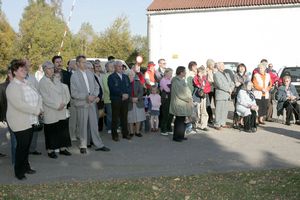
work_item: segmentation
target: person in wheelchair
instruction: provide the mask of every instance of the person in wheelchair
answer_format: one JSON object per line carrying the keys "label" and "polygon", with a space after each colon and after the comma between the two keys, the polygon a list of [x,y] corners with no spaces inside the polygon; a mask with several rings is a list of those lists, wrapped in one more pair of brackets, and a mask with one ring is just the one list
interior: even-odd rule
{"label": "person in wheelchair", "polygon": [[258,107],[256,103],[255,97],[252,91],[253,87],[253,85],[251,81],[246,81],[242,86],[238,93],[237,97],[236,106],[236,111],[238,115],[238,116],[243,118],[244,127],[244,131],[247,132],[256,132],[257,130],[256,119],[257,115]]}
{"label": "person in wheelchair", "polygon": [[296,123],[296,124],[300,125],[299,117],[300,110],[299,105],[297,102],[299,99],[299,95],[294,85],[291,84],[291,76],[287,75],[286,74],[283,78],[283,85],[280,86],[276,95],[277,103],[277,115],[283,115],[283,112],[285,108],[286,110],[286,120],[285,124],[290,126],[292,119],[293,121],[293,114],[295,115]]}

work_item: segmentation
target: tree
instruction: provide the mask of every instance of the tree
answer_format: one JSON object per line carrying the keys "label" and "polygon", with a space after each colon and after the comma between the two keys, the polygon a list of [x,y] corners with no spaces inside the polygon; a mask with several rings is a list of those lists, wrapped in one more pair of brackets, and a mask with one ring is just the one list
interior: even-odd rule
{"label": "tree", "polygon": [[[63,36],[66,24],[61,18],[57,16],[55,11],[52,6],[46,3],[45,0],[29,0],[29,5],[26,7],[19,25],[20,25],[20,40],[18,46],[18,48],[22,56],[28,58],[31,62],[34,68],[37,68],[37,66],[47,60],[49,60],[58,53]],[[68,33],[64,40],[64,47],[62,50],[62,56],[64,56],[65,60],[75,56],[71,47],[71,41],[72,35]]]}
{"label": "tree", "polygon": [[95,54],[94,49],[91,45],[92,45],[93,41],[97,40],[97,34],[95,33],[91,24],[87,22],[83,23],[82,23],[81,27],[78,33],[75,35],[74,40],[76,40],[76,42],[78,46],[78,54],[82,54],[87,55],[90,57],[97,57],[93,54]]}
{"label": "tree", "polygon": [[149,60],[148,51],[148,42],[147,37],[138,35],[132,37],[132,41],[134,49],[134,50],[131,54],[127,59],[126,62],[129,63],[135,63],[136,56],[141,55],[143,58],[143,64],[147,64],[148,58]]}
{"label": "tree", "polygon": [[104,33],[100,34],[100,36],[95,40],[94,40],[92,45],[95,49],[95,53],[99,56],[103,57],[107,57],[108,55],[112,55],[118,59],[127,60],[130,54],[134,49],[131,38],[131,31],[130,33],[128,18],[124,16],[120,16],[122,17],[119,17],[113,22],[111,26],[106,29]]}
{"label": "tree", "polygon": [[13,52],[14,47],[14,43],[16,39],[16,34],[12,28],[7,21],[7,20],[4,13],[0,10],[0,71],[6,71],[7,67],[7,66],[11,60],[12,60],[14,55]]}
{"label": "tree", "polygon": [[64,18],[62,11],[62,6],[63,0],[50,0],[50,4],[53,9],[54,9],[55,15],[59,17],[63,20],[63,16]]}

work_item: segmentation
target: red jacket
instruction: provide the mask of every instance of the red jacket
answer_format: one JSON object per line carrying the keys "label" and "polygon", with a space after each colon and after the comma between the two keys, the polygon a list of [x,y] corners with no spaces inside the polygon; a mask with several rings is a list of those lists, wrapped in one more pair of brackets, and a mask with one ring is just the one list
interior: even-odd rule
{"label": "red jacket", "polygon": [[[210,93],[211,89],[211,86],[209,82],[208,81],[206,76],[202,76],[202,80],[198,75],[196,75],[193,80],[193,82],[194,86],[199,88],[203,88],[204,93],[206,94]],[[204,84],[204,88],[203,86]]]}

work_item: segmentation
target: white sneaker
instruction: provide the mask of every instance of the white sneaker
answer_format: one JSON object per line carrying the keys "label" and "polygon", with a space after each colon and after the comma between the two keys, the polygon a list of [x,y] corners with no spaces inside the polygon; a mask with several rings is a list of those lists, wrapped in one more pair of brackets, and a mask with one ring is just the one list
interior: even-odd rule
{"label": "white sneaker", "polygon": [[107,133],[110,134],[111,134],[111,130],[108,130]]}
{"label": "white sneaker", "polygon": [[194,130],[187,130],[185,133],[185,135],[191,135],[196,134],[198,133]]}
{"label": "white sneaker", "polygon": [[168,136],[168,132],[161,132],[161,135],[166,136]]}
{"label": "white sneaker", "polygon": [[121,133],[121,129],[117,129],[117,133]]}
{"label": "white sneaker", "polygon": [[167,132],[167,134],[172,135],[173,135],[173,132]]}

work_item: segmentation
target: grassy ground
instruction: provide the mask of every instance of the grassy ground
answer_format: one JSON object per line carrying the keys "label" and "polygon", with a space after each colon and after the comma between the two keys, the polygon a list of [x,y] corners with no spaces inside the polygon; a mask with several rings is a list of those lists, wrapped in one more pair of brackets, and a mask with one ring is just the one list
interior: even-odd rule
{"label": "grassy ground", "polygon": [[143,199],[181,199],[185,200],[200,199],[234,199],[238,200],[247,199],[279,200],[284,199],[292,200],[300,199],[300,168],[296,169],[272,170],[253,172],[239,172],[181,177],[166,177],[129,180],[113,181],[74,182],[69,183],[30,185],[0,185],[0,199],[90,199],[122,199],[126,200]]}

